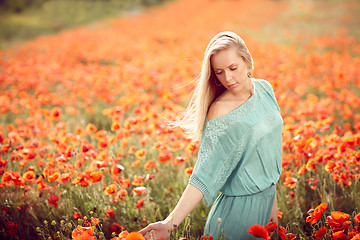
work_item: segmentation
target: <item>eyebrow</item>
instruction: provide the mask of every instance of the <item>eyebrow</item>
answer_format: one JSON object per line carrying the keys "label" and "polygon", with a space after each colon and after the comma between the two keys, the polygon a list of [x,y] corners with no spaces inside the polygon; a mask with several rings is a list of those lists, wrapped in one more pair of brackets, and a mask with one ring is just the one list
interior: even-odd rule
{"label": "eyebrow", "polygon": [[[234,65],[236,65],[236,63],[233,63],[228,66],[229,67],[230,67]],[[214,70],[221,70],[223,69],[215,68],[213,67]]]}

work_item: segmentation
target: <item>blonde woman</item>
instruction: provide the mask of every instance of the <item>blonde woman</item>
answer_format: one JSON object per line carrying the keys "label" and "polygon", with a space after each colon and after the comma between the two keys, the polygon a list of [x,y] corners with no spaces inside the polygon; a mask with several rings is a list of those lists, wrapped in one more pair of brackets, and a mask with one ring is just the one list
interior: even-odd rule
{"label": "blonde woman", "polygon": [[218,239],[223,234],[227,240],[234,239],[254,239],[248,232],[250,226],[256,224],[265,225],[270,222],[277,222],[277,203],[275,186],[281,174],[282,158],[282,127],[283,123],[273,89],[266,80],[250,78],[253,67],[253,61],[250,53],[243,40],[233,32],[221,32],[212,38],[206,49],[201,74],[183,119],[178,123],[193,140],[201,140],[197,161],[188,185],[175,208],[165,220],[151,224],[140,231],[148,239],[168,239],[172,231],[181,224],[184,219],[202,199],[207,206],[212,205],[205,224],[204,235]]}

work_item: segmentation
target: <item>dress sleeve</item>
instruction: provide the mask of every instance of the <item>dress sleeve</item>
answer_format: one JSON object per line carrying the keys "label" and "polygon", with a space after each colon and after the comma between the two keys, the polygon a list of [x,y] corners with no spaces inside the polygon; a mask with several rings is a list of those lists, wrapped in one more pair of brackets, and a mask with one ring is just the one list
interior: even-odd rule
{"label": "dress sleeve", "polygon": [[203,193],[203,201],[208,207],[212,204],[216,198],[219,192],[226,182],[229,177],[241,160],[243,152],[245,148],[245,135],[239,138],[239,134],[236,134],[231,127],[227,128],[223,126],[218,127],[215,125],[208,126],[207,123],[203,132],[197,161],[192,174],[189,180],[189,183],[198,189]]}
{"label": "dress sleeve", "polygon": [[279,112],[280,112],[280,108],[276,100],[275,94],[273,88],[269,82],[265,80],[261,79],[261,83],[264,87],[266,91],[271,97],[275,104]]}

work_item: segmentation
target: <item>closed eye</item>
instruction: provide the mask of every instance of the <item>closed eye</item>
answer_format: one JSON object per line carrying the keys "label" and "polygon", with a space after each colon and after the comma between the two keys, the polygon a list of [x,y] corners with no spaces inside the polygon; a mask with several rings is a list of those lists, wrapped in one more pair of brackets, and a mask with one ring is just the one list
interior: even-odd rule
{"label": "closed eye", "polygon": [[229,69],[233,71],[236,70],[237,68],[238,67],[233,67]]}

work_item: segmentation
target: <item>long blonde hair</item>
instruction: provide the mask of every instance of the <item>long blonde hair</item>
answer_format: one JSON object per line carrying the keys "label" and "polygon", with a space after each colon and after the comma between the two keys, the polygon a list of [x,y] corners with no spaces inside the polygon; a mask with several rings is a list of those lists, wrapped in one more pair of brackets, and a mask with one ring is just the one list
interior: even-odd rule
{"label": "long blonde hair", "polygon": [[238,48],[238,53],[249,66],[253,70],[253,60],[249,51],[242,38],[230,31],[226,31],[219,33],[212,38],[209,43],[204,54],[204,59],[203,59],[201,72],[196,81],[196,85],[189,103],[182,117],[179,121],[174,122],[170,125],[181,127],[184,131],[184,135],[188,138],[192,139],[192,142],[199,141],[201,137],[206,119],[207,113],[209,108],[212,103],[225,89],[224,85],[217,86],[214,81],[218,81],[210,62],[211,56],[212,56],[220,51],[228,48],[234,46]]}

